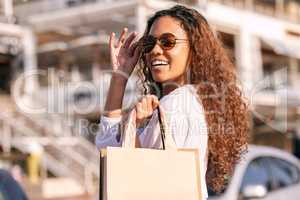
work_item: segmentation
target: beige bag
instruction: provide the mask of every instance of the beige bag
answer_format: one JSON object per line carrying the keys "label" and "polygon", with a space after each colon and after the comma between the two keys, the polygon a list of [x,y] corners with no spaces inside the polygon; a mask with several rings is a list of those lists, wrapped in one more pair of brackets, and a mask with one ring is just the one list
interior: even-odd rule
{"label": "beige bag", "polygon": [[166,125],[164,115],[160,107],[161,124],[164,129],[163,135],[165,150],[139,148],[135,148],[136,144],[136,124],[135,126],[136,115],[135,110],[131,111],[129,118],[123,130],[122,139],[122,147],[109,147],[105,150],[101,150],[100,185],[100,200],[197,200],[202,199],[200,183],[200,175],[198,149],[176,149],[173,139]]}

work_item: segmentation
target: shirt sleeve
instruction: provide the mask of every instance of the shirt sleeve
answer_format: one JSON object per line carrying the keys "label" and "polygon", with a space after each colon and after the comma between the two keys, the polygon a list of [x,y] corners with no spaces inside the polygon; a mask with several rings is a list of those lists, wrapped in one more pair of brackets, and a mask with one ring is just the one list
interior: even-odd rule
{"label": "shirt sleeve", "polygon": [[119,127],[121,123],[121,117],[115,118],[110,118],[105,116],[101,116],[100,120],[99,129],[96,136],[95,141],[96,145],[99,150],[105,148],[109,146],[113,146],[117,147],[121,146],[120,136],[119,131]]}

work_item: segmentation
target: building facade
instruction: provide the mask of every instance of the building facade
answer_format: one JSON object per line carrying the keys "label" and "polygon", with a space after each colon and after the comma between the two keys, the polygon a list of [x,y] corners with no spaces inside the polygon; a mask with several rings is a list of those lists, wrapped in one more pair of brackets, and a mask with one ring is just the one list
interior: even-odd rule
{"label": "building facade", "polygon": [[[20,106],[38,105],[42,108],[47,108],[48,114],[38,115],[49,122],[57,132],[67,132],[72,135],[75,129],[80,136],[86,127],[82,128],[82,119],[88,119],[88,123],[97,122],[103,108],[109,79],[109,73],[104,73],[109,69],[108,40],[109,34],[113,31],[118,33],[123,27],[128,27],[130,31],[135,31],[142,34],[145,27],[147,18],[156,11],[180,3],[185,4],[198,10],[207,18],[216,34],[223,42],[234,62],[237,69],[241,86],[248,99],[252,117],[251,139],[252,143],[276,146],[287,150],[300,157],[300,57],[300,2],[296,0],[180,0],[173,1],[160,0],[25,0],[4,0],[1,5],[2,13],[0,27],[0,86],[3,95],[14,95],[13,86],[17,86],[19,74],[29,74],[22,82],[22,93],[20,97],[25,103]],[[87,106],[92,103],[96,103],[94,107],[85,112],[80,112],[75,108]],[[136,91],[133,87],[128,89],[125,101]],[[39,76],[29,76],[37,71]],[[95,135],[89,135],[85,138],[91,138]]]}

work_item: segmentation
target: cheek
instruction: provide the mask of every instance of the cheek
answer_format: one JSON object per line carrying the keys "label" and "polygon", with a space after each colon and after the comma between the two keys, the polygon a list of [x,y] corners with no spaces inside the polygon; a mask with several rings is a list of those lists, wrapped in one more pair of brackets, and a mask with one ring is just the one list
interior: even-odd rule
{"label": "cheek", "polygon": [[189,54],[189,51],[185,48],[178,48],[174,49],[171,53],[170,51],[170,56],[172,59],[172,63],[175,65],[181,65],[181,67],[185,67],[185,65],[187,65],[188,58]]}

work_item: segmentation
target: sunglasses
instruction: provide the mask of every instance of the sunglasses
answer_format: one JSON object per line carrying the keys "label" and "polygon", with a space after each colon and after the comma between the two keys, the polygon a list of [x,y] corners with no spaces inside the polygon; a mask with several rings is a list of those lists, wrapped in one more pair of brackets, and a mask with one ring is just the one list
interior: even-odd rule
{"label": "sunglasses", "polygon": [[173,48],[174,48],[177,43],[184,42],[188,41],[188,39],[177,39],[176,36],[171,33],[165,33],[163,34],[157,38],[151,35],[144,36],[141,40],[143,48],[143,52],[146,53],[150,53],[158,42],[158,43],[163,50],[169,50]]}

